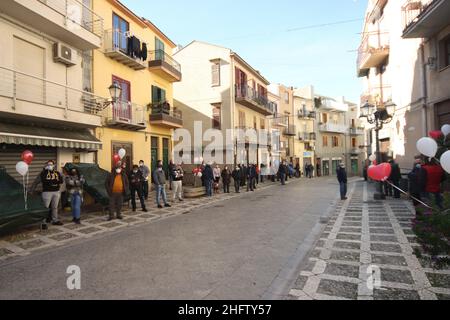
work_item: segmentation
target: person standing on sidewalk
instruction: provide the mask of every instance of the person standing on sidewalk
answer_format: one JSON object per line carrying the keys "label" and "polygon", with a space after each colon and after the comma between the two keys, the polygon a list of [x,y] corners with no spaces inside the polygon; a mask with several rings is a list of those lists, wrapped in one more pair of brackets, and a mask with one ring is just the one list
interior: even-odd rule
{"label": "person standing on sidewalk", "polygon": [[83,187],[85,180],[83,176],[79,172],[76,168],[73,168],[70,173],[66,177],[65,179],[67,192],[69,196],[69,201],[71,205],[73,220],[74,224],[81,224],[81,207],[83,200]]}
{"label": "person standing on sidewalk", "polygon": [[390,163],[392,169],[391,172],[389,179],[396,188],[393,188],[394,198],[396,199],[400,199],[400,191],[397,189],[398,188],[400,188],[401,171],[399,165],[393,160],[392,160],[388,163]]}
{"label": "person standing on sidewalk", "polygon": [[230,193],[230,188],[231,178],[232,174],[228,167],[229,166],[225,166],[221,173],[222,181],[223,185],[224,193]]}
{"label": "person standing on sidewalk", "polygon": [[129,178],[131,197],[132,209],[134,213],[136,210],[136,193],[141,203],[141,208],[143,212],[148,212],[146,208],[143,192],[143,185],[145,181],[144,177],[143,176],[142,171],[139,170],[139,166],[138,165],[134,165],[132,170],[129,174],[128,178]]}
{"label": "person standing on sidewalk", "polygon": [[346,168],[344,163],[341,163],[339,168],[337,170],[337,178],[340,185],[340,192],[341,200],[347,200],[347,182],[348,184]]}
{"label": "person standing on sidewalk", "polygon": [[431,161],[427,161],[423,168],[426,172],[425,196],[431,203],[431,195],[435,196],[434,197],[434,204],[442,210],[443,208],[443,197],[441,193],[441,184],[445,179],[445,175],[444,171],[440,165],[439,166],[433,158]]}
{"label": "person standing on sidewalk", "polygon": [[173,178],[171,174],[175,169],[175,165],[171,159],[169,162],[168,169],[169,173],[168,177],[169,175],[169,190],[173,191],[172,181],[173,183]]}
{"label": "person standing on sidewalk", "polygon": [[180,202],[184,201],[183,198],[183,182],[184,172],[181,165],[174,165],[174,170],[170,173],[172,177],[173,202],[174,201],[178,198]]}
{"label": "person standing on sidewalk", "polygon": [[123,168],[121,163],[119,162],[109,175],[108,175],[105,184],[106,189],[109,196],[109,216],[108,221],[114,220],[114,213],[116,214],[116,218],[120,220],[124,219],[121,212],[123,205],[124,199],[129,193],[129,181],[126,174],[125,170]]}
{"label": "person standing on sidewalk", "polygon": [[281,181],[281,185],[285,186],[284,185],[286,184],[287,166],[285,165],[285,161],[282,161],[282,162],[279,167],[278,172],[278,176],[280,177]]}
{"label": "person standing on sidewalk", "polygon": [[212,197],[213,195],[212,190],[213,186],[214,176],[213,170],[210,164],[208,163],[205,167],[203,173],[204,183],[205,181],[206,195],[208,197]]}
{"label": "person standing on sidewalk", "polygon": [[240,166],[236,166],[233,172],[232,171],[232,176],[234,181],[235,193],[240,193],[241,179],[241,170]]}
{"label": "person standing on sidewalk", "polygon": [[159,209],[163,208],[160,201],[162,196],[164,203],[165,208],[166,207],[172,207],[168,204],[167,199],[167,195],[165,190],[166,180],[165,173],[163,169],[163,164],[161,160],[160,159],[157,163],[157,168],[153,171],[152,176],[156,191],[156,202]]}
{"label": "person standing on sidewalk", "polygon": [[144,179],[143,186],[143,195],[145,200],[148,200],[149,191],[149,187],[150,169],[145,164],[143,160],[141,160],[139,164],[139,169],[141,172]]}
{"label": "person standing on sidewalk", "polygon": [[426,179],[426,171],[422,167],[422,161],[421,156],[416,156],[414,166],[412,170],[408,175],[409,183],[409,191],[412,197],[414,197],[413,202],[413,206],[418,206],[422,200],[422,196],[425,191]]}
{"label": "person standing on sidewalk", "polygon": [[247,170],[247,192],[252,191],[253,193],[254,189],[254,180],[256,176],[256,172],[255,168],[253,164],[250,164]]}
{"label": "person standing on sidewalk", "polygon": [[37,176],[32,185],[30,191],[32,195],[35,191],[36,187],[41,183],[43,188],[42,197],[45,207],[49,209],[49,215],[45,222],[53,224],[51,225],[61,226],[64,224],[59,220],[58,211],[59,203],[61,195],[60,190],[61,186],[64,182],[63,178],[60,172],[57,171],[55,167],[55,161],[49,160],[44,168],[41,173]]}

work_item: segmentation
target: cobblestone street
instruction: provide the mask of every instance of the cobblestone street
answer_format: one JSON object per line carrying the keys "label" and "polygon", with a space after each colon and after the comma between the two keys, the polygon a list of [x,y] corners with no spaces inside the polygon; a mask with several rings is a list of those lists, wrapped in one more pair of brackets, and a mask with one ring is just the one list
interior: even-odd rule
{"label": "cobblestone street", "polygon": [[[411,221],[414,217],[412,203],[403,200],[379,202],[371,201],[374,186],[359,182],[354,185],[348,200],[337,207],[330,221],[303,267],[290,293],[289,299],[300,300],[308,299],[327,300],[331,299],[388,300],[422,300],[450,299],[450,270],[432,270],[426,261],[421,261],[413,254],[414,248],[418,248],[411,226]],[[375,268],[379,268],[381,279],[381,287],[371,290],[367,284]]]}

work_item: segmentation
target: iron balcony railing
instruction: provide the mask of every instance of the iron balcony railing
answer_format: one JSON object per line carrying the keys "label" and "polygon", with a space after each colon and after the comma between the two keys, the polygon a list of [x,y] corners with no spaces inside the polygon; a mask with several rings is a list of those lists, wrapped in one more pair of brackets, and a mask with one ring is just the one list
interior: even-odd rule
{"label": "iron balcony railing", "polygon": [[368,57],[374,54],[381,52],[390,48],[390,36],[388,32],[383,32],[377,31],[379,32],[370,32],[365,35],[358,50],[357,68],[362,70],[364,62],[368,61]]}
{"label": "iron balcony railing", "polygon": [[350,134],[353,135],[364,135],[364,128],[360,127],[350,127]]}
{"label": "iron balcony railing", "polygon": [[407,0],[403,6],[402,10],[403,12],[403,30],[405,30],[419,19],[423,12],[424,12],[434,3],[439,1],[437,0]]}
{"label": "iron balcony railing", "polygon": [[316,112],[312,111],[298,110],[298,116],[299,118],[308,119],[315,119],[316,117]]}
{"label": "iron balcony railing", "polygon": [[21,101],[39,104],[68,111],[75,111],[97,115],[102,111],[104,102],[106,102],[106,99],[95,95],[89,92],[70,87],[66,85],[4,67],[0,67],[0,96],[4,97],[11,98],[14,107],[17,101]]}
{"label": "iron balcony railing", "polygon": [[76,26],[81,27],[94,34],[101,38],[103,35],[104,25],[104,21],[102,17],[97,14],[89,7],[85,5],[82,1],[76,0],[34,0],[38,1],[57,12],[63,16],[64,16],[67,25],[74,24],[76,28]]}
{"label": "iron balcony railing", "polygon": [[268,96],[263,95],[258,92],[253,88],[247,85],[235,85],[236,98],[241,99],[245,99],[250,100],[257,104],[261,107],[273,113],[275,104],[274,103],[269,101],[267,97]]}
{"label": "iron balcony railing", "polygon": [[146,126],[146,118],[145,120],[146,109],[145,107],[128,101],[117,101],[107,108],[105,109],[104,113],[107,123],[111,124],[120,123],[138,126]]}
{"label": "iron balcony railing", "polygon": [[325,124],[320,124],[319,129],[320,131],[327,132],[340,133],[344,134],[348,132],[348,130],[349,126],[340,124],[330,123],[323,123]]}
{"label": "iron balcony railing", "polygon": [[163,102],[159,103],[152,103],[148,105],[149,108],[151,112],[151,115],[161,115],[159,114],[165,115],[181,120],[183,119],[181,110],[177,110],[171,109],[170,104],[167,102]]}
{"label": "iron balcony railing", "polygon": [[163,61],[166,63],[176,71],[180,73],[181,73],[181,65],[172,57],[166,53],[162,50],[156,50],[154,51],[149,51],[148,53],[149,61]]}

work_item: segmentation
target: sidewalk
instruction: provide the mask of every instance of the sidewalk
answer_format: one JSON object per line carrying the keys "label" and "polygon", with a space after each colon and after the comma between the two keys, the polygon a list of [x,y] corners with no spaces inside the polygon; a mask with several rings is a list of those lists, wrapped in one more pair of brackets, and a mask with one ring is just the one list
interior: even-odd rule
{"label": "sidewalk", "polygon": [[[411,221],[414,217],[414,210],[411,203],[405,200],[388,200],[381,202],[371,201],[374,185],[358,181],[350,191],[348,200],[338,205],[329,222],[304,265],[287,299],[298,300],[419,300],[450,300],[450,270],[431,270],[426,262],[418,260],[413,251],[418,245],[411,227]],[[380,274],[381,286],[370,289],[368,282],[373,284],[372,279],[377,279]]]}
{"label": "sidewalk", "polygon": [[[232,189],[230,194],[221,193],[210,199],[205,197],[190,199],[186,199],[182,202],[177,201],[172,204],[172,193],[167,186],[167,197],[173,208],[156,209],[155,192],[150,192],[148,201],[146,201],[146,206],[149,212],[145,213],[141,211],[139,201],[137,200],[138,208],[136,212],[132,212],[131,207],[123,207],[123,220],[119,220],[107,221],[108,213],[97,212],[87,213],[82,213],[82,225],[77,225],[73,223],[71,213],[63,212],[60,213],[60,218],[64,225],[60,227],[49,225],[47,231],[41,231],[38,226],[22,229],[11,235],[0,237],[0,262],[13,258],[28,255],[36,251],[48,248],[67,245],[79,240],[100,236],[109,232],[114,232],[124,228],[150,223],[189,213],[193,210],[203,207],[222,208],[218,203],[247,195],[245,186],[240,194],[236,194]],[[256,192],[279,185],[279,183],[266,182],[258,185]]]}

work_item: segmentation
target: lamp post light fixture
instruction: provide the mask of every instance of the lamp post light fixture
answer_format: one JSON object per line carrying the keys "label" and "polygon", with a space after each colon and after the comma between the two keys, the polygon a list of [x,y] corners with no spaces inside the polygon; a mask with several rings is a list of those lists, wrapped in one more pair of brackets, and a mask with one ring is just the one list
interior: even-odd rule
{"label": "lamp post light fixture", "polygon": [[[378,106],[371,104],[367,101],[360,109],[361,110],[361,114],[360,118],[365,118],[369,124],[373,125],[376,133],[376,150],[377,162],[379,165],[382,161],[382,159],[380,150],[379,131],[383,129],[384,125],[389,123],[392,121],[395,111],[396,104],[390,102]],[[385,196],[383,192],[383,183],[379,181],[378,192],[374,196],[374,200],[384,200]]]}
{"label": "lamp post light fixture", "polygon": [[103,102],[103,109],[105,109],[109,106],[119,101],[122,94],[122,89],[120,85],[116,82],[113,82],[109,88],[108,88],[110,96],[110,98]]}

